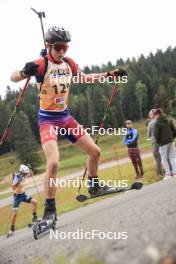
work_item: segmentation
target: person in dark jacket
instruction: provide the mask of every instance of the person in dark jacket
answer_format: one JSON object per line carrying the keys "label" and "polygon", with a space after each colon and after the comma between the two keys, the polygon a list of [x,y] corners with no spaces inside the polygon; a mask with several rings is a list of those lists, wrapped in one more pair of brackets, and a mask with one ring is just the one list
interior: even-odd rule
{"label": "person in dark jacket", "polygon": [[167,117],[163,112],[162,109],[156,109],[155,113],[154,113],[156,121],[154,129],[154,135],[156,139],[156,141],[159,145],[159,150],[161,157],[163,167],[165,171],[165,175],[164,179],[171,179],[176,176],[176,152],[174,142],[174,138],[176,133],[176,129],[174,126],[172,119]]}
{"label": "person in dark jacket", "polygon": [[144,174],[142,162],[140,155],[140,151],[138,147],[138,131],[134,128],[131,120],[127,120],[126,122],[126,126],[128,130],[127,134],[124,137],[124,144],[127,145],[128,149],[128,153],[133,165],[136,172],[136,181],[141,181],[143,177]]}

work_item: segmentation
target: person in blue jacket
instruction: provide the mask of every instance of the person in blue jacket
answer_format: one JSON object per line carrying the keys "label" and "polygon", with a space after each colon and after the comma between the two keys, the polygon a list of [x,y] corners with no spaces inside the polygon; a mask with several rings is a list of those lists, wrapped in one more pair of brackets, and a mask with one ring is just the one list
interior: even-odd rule
{"label": "person in blue jacket", "polygon": [[137,181],[141,181],[143,178],[144,172],[142,162],[140,155],[140,151],[138,145],[138,137],[139,135],[137,129],[134,128],[131,120],[127,120],[126,123],[127,130],[127,134],[124,137],[124,144],[127,145],[128,149],[129,158],[130,158],[134,167],[136,174],[136,179]]}

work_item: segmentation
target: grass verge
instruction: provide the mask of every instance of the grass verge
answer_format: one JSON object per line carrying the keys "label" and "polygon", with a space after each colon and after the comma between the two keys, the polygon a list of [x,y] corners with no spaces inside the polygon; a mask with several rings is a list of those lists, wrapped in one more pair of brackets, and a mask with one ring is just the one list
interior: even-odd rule
{"label": "grass verge", "polygon": [[[59,188],[56,195],[57,207],[58,215],[87,205],[103,199],[105,199],[109,196],[100,197],[95,199],[88,200],[83,203],[79,203],[75,198],[77,189],[73,187],[67,187],[63,188]],[[31,211],[30,204],[26,204],[22,203],[20,208],[17,220],[16,228],[18,229],[26,226],[26,224],[31,222]],[[144,184],[149,184],[155,182],[155,176],[153,164],[153,158],[146,158],[143,162],[145,173]],[[4,215],[0,219],[0,234],[6,233],[11,213],[11,206],[7,206],[3,208],[0,208],[0,215]],[[120,174],[123,175],[123,179],[128,181],[128,184],[130,184],[134,181],[135,177],[134,169],[131,164],[132,163],[128,163],[120,166]],[[100,174],[100,178],[106,180],[110,179],[113,180],[120,180],[121,176],[119,175],[119,171],[115,166],[114,168],[103,170]],[[43,208],[38,200],[39,205],[38,210],[38,215],[41,216],[43,212]],[[86,187],[81,189],[81,193],[87,193]],[[43,191],[40,195],[44,201],[44,194]],[[37,195],[34,195],[35,198],[39,200]],[[122,194],[116,194],[119,195],[124,195]]]}

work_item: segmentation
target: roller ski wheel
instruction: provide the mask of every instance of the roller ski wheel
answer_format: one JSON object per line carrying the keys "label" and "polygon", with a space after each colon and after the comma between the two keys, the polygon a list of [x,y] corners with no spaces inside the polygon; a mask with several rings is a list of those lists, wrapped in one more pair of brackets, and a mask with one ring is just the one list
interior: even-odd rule
{"label": "roller ski wheel", "polygon": [[51,229],[55,230],[56,226],[56,221],[54,216],[53,219],[42,219],[32,226],[32,228],[34,239],[38,240],[37,239],[39,238],[40,234],[44,233],[49,230]]}

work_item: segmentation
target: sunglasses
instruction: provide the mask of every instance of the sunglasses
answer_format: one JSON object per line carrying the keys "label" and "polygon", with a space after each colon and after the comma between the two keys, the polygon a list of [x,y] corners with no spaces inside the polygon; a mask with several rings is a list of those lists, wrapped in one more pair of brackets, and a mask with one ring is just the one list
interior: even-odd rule
{"label": "sunglasses", "polygon": [[56,51],[61,51],[62,49],[65,53],[67,51],[69,46],[64,44],[54,44],[53,46]]}

